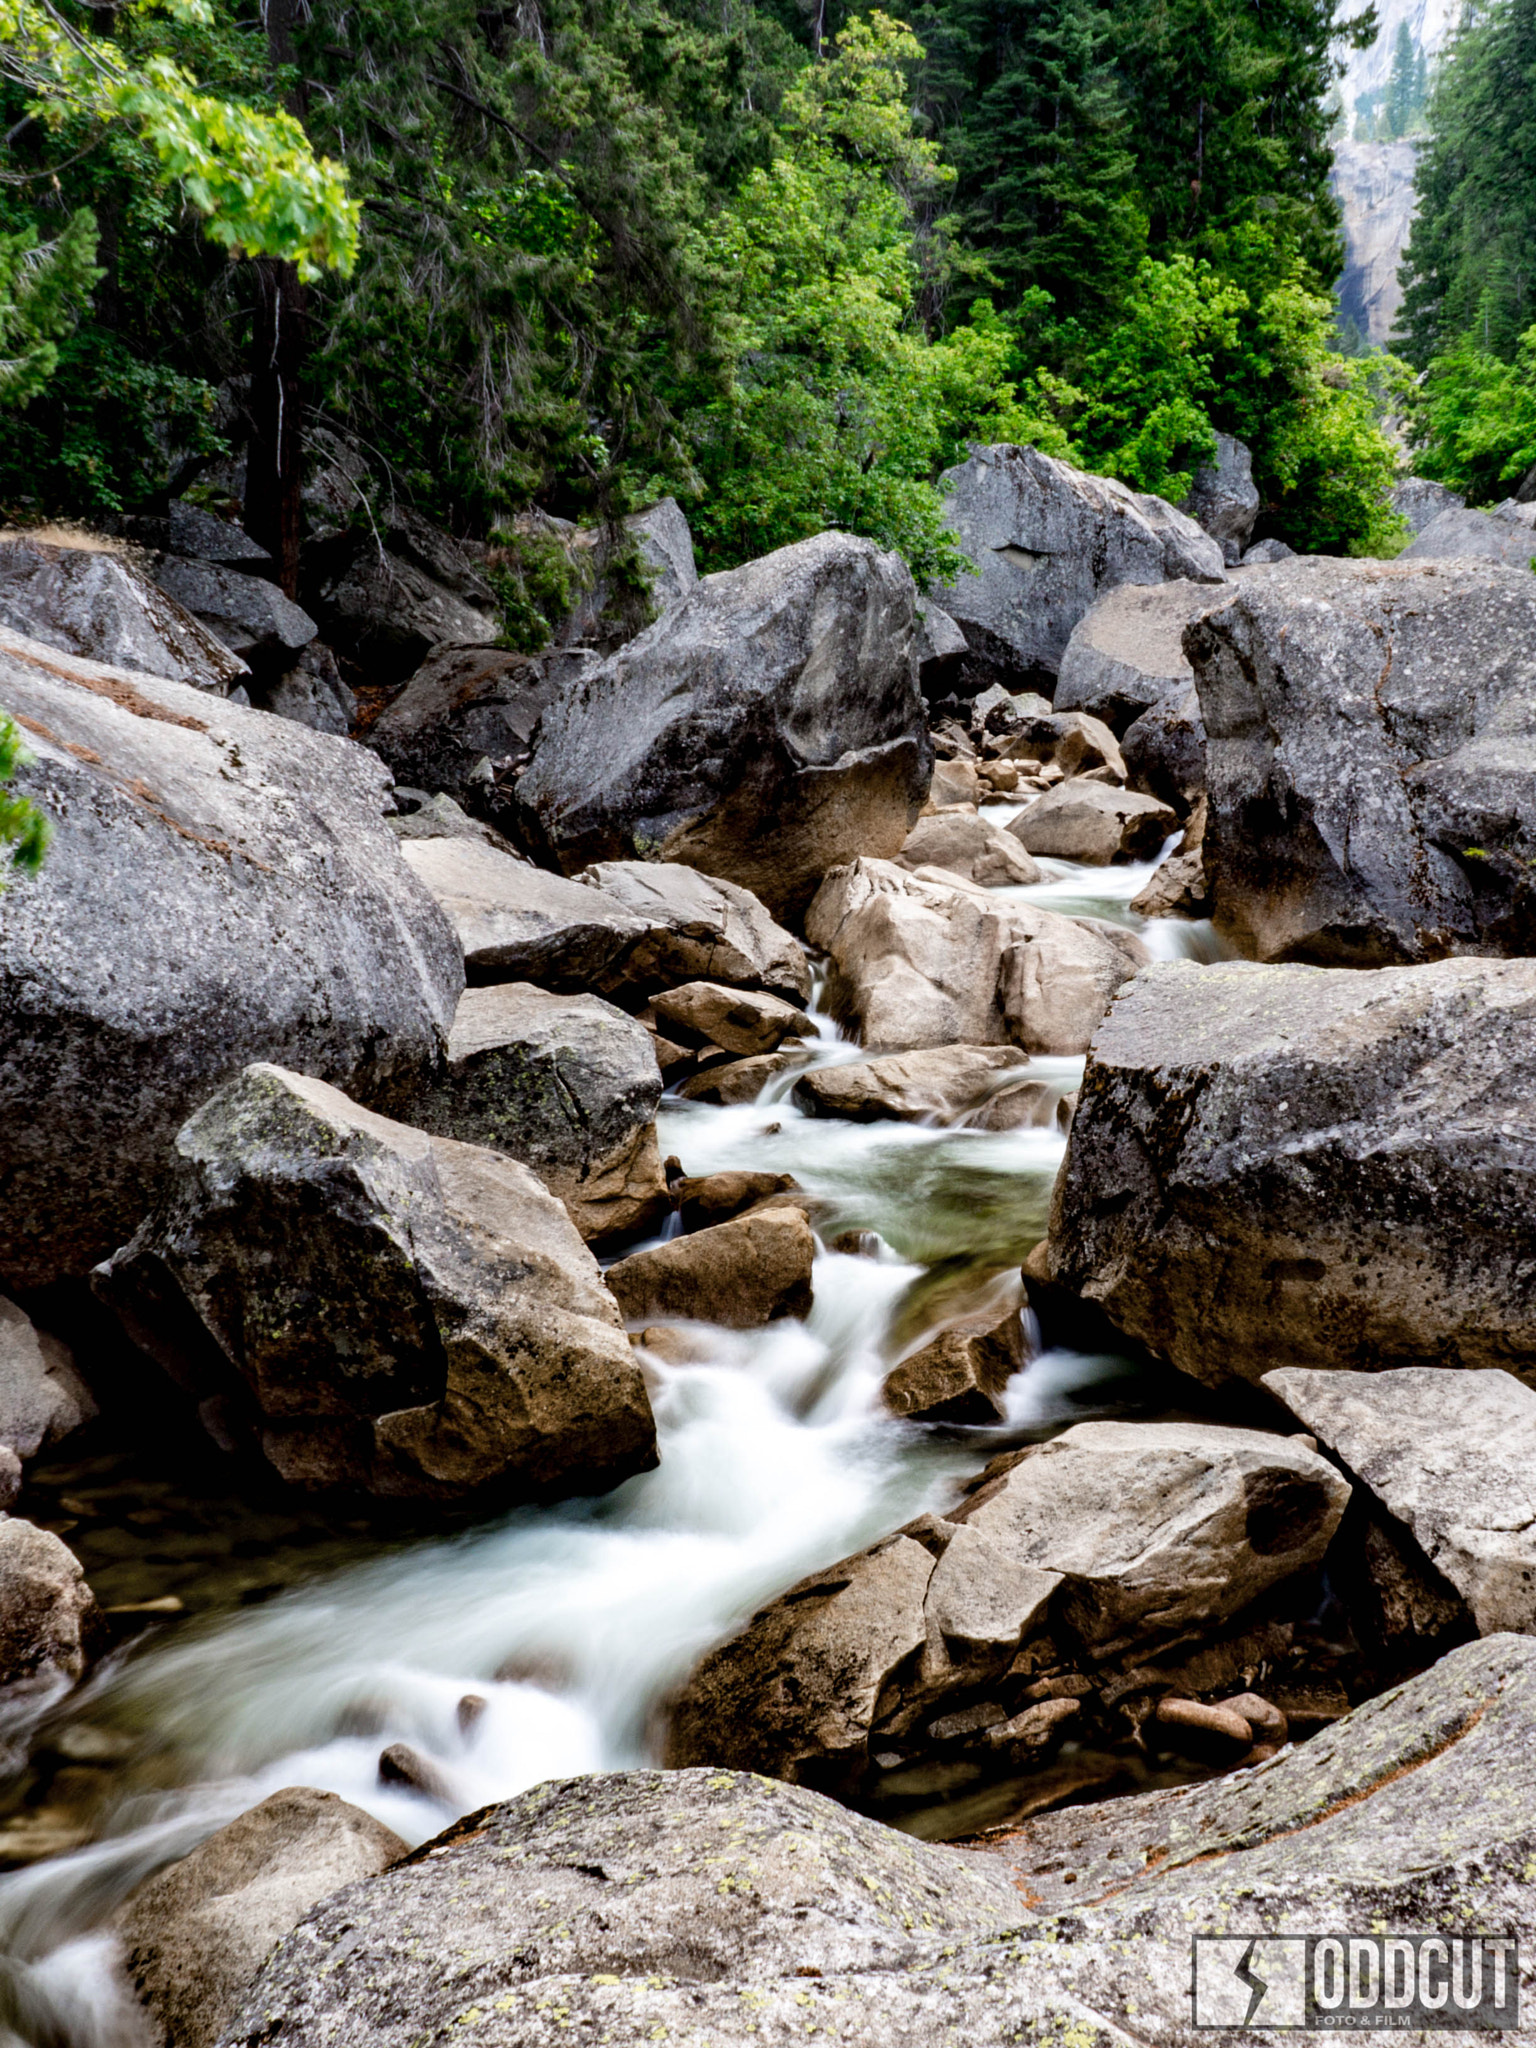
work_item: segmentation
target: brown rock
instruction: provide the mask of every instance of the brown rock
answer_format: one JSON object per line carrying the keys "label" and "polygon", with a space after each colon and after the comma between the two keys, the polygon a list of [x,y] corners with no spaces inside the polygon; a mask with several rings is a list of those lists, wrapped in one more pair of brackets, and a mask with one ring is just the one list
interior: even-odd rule
{"label": "brown rock", "polygon": [[1081,1711],[1081,1698],[1068,1696],[1047,1698],[988,1730],[988,1741],[993,1747],[1032,1749],[1041,1747],[1056,1737]]}
{"label": "brown rock", "polygon": [[212,2048],[271,1949],[320,1901],[344,1886],[383,1870],[407,1853],[407,1844],[371,1816],[328,1792],[303,1787],[277,1792],[209,1837],[196,1850],[138,1887],[121,1910],[115,1925],[127,1952],[128,1974],[168,2048]]}
{"label": "brown rock", "polygon": [[989,1327],[979,1318],[951,1326],[893,1369],[885,1381],[883,1391],[887,1406],[897,1415],[925,1421],[987,1424],[1001,1419],[1006,1382],[1025,1363],[1022,1320],[1016,1313]]}
{"label": "brown rock", "polygon": [[1007,829],[1031,853],[1100,866],[1149,858],[1178,827],[1177,814],[1156,799],[1078,776],[1072,778],[1035,800]]}
{"label": "brown rock", "polygon": [[1015,838],[968,810],[955,809],[919,818],[896,858],[897,864],[912,871],[928,865],[958,874],[985,887],[1034,884],[1042,878],[1038,866]]}
{"label": "brown rock", "polygon": [[1249,1728],[1254,1739],[1282,1746],[1288,1738],[1288,1724],[1285,1714],[1271,1702],[1252,1692],[1246,1692],[1215,1703],[1216,1710],[1240,1715]]}
{"label": "brown rock", "polygon": [[785,1049],[713,1067],[691,1076],[678,1087],[677,1093],[686,1099],[725,1105],[735,1105],[755,1101],[769,1082],[783,1073],[803,1066],[811,1055],[801,1049]]}
{"label": "brown rock", "polygon": [[1159,1702],[1154,1716],[1159,1725],[1246,1750],[1252,1743],[1253,1733],[1247,1720],[1240,1712],[1183,1699],[1165,1698]]}
{"label": "brown rock", "polygon": [[1051,1091],[1047,1083],[1031,1078],[1028,1059],[1009,1047],[957,1045],[883,1056],[869,1061],[814,1068],[797,1080],[790,1099],[809,1114],[866,1122],[891,1119],[925,1120],[946,1125],[968,1116],[985,1129],[1011,1128],[1039,1121],[1042,1102]]}
{"label": "brown rock", "polygon": [[815,1036],[815,1027],[803,1010],[777,996],[737,990],[706,981],[693,981],[658,995],[652,1004],[657,1016],[675,1037],[705,1040],[729,1053],[747,1057],[773,1052],[787,1038]]}
{"label": "brown rock", "polygon": [[765,1208],[634,1255],[609,1268],[606,1280],[624,1315],[631,1321],[676,1317],[712,1322],[731,1328],[754,1328],[777,1318],[806,1315],[812,1303],[811,1279],[815,1237],[803,1214],[788,1208]]}
{"label": "brown rock", "polygon": [[793,1193],[798,1185],[792,1176],[763,1171],[731,1170],[703,1176],[679,1178],[672,1183],[672,1193],[680,1213],[684,1232],[694,1232],[726,1222],[771,1198]]}

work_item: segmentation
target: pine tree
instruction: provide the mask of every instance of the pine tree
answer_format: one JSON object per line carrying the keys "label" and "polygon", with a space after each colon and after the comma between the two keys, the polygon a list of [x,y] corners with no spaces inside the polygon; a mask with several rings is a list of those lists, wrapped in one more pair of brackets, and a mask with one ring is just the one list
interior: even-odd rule
{"label": "pine tree", "polygon": [[1387,138],[1396,140],[1409,133],[1418,110],[1415,94],[1418,62],[1411,35],[1406,22],[1401,22],[1398,29],[1391,70],[1386,91],[1384,116]]}
{"label": "pine tree", "polygon": [[1402,269],[1405,292],[1401,324],[1402,352],[1419,368],[1464,337],[1505,363],[1513,360],[1522,335],[1536,320],[1536,0],[1495,0],[1485,13],[1466,20],[1439,66],[1428,109],[1429,140],[1420,154],[1416,176],[1418,207]]}

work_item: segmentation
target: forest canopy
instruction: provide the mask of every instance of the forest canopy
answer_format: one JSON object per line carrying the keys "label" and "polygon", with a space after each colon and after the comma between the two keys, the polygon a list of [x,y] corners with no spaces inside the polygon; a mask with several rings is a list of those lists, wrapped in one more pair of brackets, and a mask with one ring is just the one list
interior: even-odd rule
{"label": "forest canopy", "polygon": [[[1266,532],[1307,550],[1389,552],[1399,531],[1385,504],[1396,457],[1380,421],[1398,395],[1389,371],[1337,349],[1332,295],[1343,260],[1327,143],[1339,43],[1375,34],[1334,0],[943,0],[854,12],[826,0],[346,0],[184,0],[104,10],[59,0],[50,31],[117,99],[55,93],[20,63],[0,81],[10,145],[0,209],[0,319],[11,323],[0,502],[10,514],[96,518],[186,492],[218,502],[244,487],[246,521],[292,583],[302,527],[299,475],[322,454],[382,491],[468,536],[505,538],[526,508],[604,520],[673,491],[689,510],[704,567],[718,569],[831,524],[898,547],[921,577],[959,566],[934,483],[973,439],[1024,440],[1177,501],[1224,431],[1252,446]],[[148,98],[119,94],[118,78],[180,96],[179,144]],[[259,152],[246,203],[226,189],[243,148]]]}

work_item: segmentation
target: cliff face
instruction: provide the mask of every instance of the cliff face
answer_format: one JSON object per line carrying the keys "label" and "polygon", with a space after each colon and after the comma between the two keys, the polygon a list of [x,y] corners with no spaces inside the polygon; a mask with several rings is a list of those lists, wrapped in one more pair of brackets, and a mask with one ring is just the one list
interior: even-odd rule
{"label": "cliff face", "polygon": [[1415,209],[1413,182],[1417,145],[1412,139],[1367,143],[1344,141],[1336,143],[1333,187],[1342,209],[1347,261],[1340,288],[1340,313],[1353,320],[1373,345],[1387,346],[1403,295],[1397,273]]}

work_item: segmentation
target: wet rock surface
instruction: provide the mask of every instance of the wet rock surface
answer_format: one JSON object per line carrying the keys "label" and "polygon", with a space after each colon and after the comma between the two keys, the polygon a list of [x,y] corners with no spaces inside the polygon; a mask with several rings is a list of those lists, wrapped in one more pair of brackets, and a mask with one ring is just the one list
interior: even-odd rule
{"label": "wet rock surface", "polygon": [[967,461],[941,476],[946,519],[980,573],[935,590],[935,596],[964,632],[979,683],[1001,679],[1015,688],[1034,686],[1033,678],[1055,676],[1072,631],[1095,600],[1119,584],[1157,584],[1184,578],[1220,583],[1225,575],[1221,546],[1188,517],[1156,497],[1138,495],[1116,481],[1088,474],[1032,449],[1002,444],[976,447]]}
{"label": "wet rock surface", "polygon": [[368,1814],[330,1793],[297,1786],[277,1792],[212,1835],[192,1853],[141,1885],[115,1918],[130,1980],[160,2038],[174,2048],[214,2048],[274,1946],[322,1901],[356,1881],[376,1875],[407,1854],[407,1844]]}
{"label": "wet rock surface", "polygon": [[[952,2033],[983,2048],[1063,2025],[1095,2047],[1152,2039],[1190,2044],[1190,1925],[1250,1938],[1338,1921],[1415,1934],[1428,1925],[1519,1927],[1529,1920],[1536,1819],[1517,1788],[1536,1717],[1536,1647],[1506,1636],[1464,1650],[1316,1739],[1236,1778],[1044,1816],[969,1854],[911,1841],[800,1789],[728,1772],[626,1773],[541,1787],[452,1830],[417,1856],[318,1908],[273,1955],[229,2038],[239,2048],[265,2041],[275,2020],[296,2044],[406,2044],[473,2012],[478,2037],[511,2048],[551,2048],[576,2026],[692,2042],[799,2039],[814,2024],[867,2048],[916,2048]],[[1233,2031],[1240,2044],[1267,2038],[1263,2024]]]}
{"label": "wet rock surface", "polygon": [[444,1066],[432,1086],[410,1105],[409,1120],[420,1128],[473,1145],[491,1146],[525,1162],[563,1203],[584,1239],[601,1243],[644,1234],[660,1225],[670,1208],[655,1132],[655,1116],[663,1085],[648,1031],[624,1011],[594,995],[555,995],[524,982],[467,989],[455,1013]]}
{"label": "wet rock surface", "polygon": [[0,1695],[7,1703],[8,1734],[15,1732],[17,1698],[42,1706],[81,1678],[93,1656],[106,1646],[106,1635],[95,1600],[77,1560],[58,1536],[21,1518],[0,1513]]}
{"label": "wet rock surface", "polygon": [[842,1792],[878,1796],[871,1769],[897,1769],[960,1737],[980,1740],[1048,1697],[1090,1700],[1082,1725],[1139,1725],[1157,1695],[1173,1690],[1169,1672],[1140,1670],[1179,1638],[1216,1634],[1273,1587],[1320,1562],[1350,1495],[1334,1468],[1298,1440],[1200,1423],[1080,1423],[1048,1443],[998,1457],[946,1516],[926,1516],[866,1551],[796,1585],[703,1659],[680,1696],[670,1725],[668,1761],[748,1768]]}
{"label": "wet rock surface", "polygon": [[1466,1603],[1480,1633],[1536,1633],[1536,1392],[1506,1372],[1489,1369],[1458,1380],[1451,1400],[1441,1373],[1420,1367],[1365,1374],[1290,1368],[1266,1374],[1264,1385],[1368,1489]]}
{"label": "wet rock surface", "polygon": [[633,1323],[662,1318],[699,1319],[730,1329],[749,1329],[788,1316],[803,1317],[811,1307],[815,1237],[801,1209],[776,1204],[753,1207],[749,1212],[623,1259],[607,1270],[607,1283],[626,1318]]}
{"label": "wet rock surface", "polygon": [[1146,859],[1156,854],[1178,823],[1175,812],[1155,798],[1074,776],[1036,799],[1008,829],[1032,855],[1049,856],[1091,866]]}
{"label": "wet rock surface", "polygon": [[832,1014],[873,1050],[1015,1043],[1027,1051],[1069,1053],[1085,1049],[1113,994],[1147,957],[1134,936],[1024,904],[1001,901],[937,868],[913,874],[889,862],[861,860],[828,876],[806,918],[807,937],[831,957],[827,1001]]}
{"label": "wet rock surface", "polygon": [[1528,571],[1463,561],[1339,562],[1319,556],[1245,574],[1232,597],[1186,631],[1205,726],[1209,809],[1205,845],[1217,926],[1248,956],[1369,967],[1469,950],[1536,952],[1536,582]]}
{"label": "wet rock surface", "polygon": [[1025,1363],[1024,1334],[1017,1311],[999,1322],[980,1316],[952,1324],[893,1368],[883,1383],[883,1398],[893,1413],[917,1420],[966,1424],[995,1422],[1003,1418],[1006,1383]]}
{"label": "wet rock surface", "polygon": [[171,1194],[98,1277],[99,1290],[138,1342],[193,1394],[227,1437],[249,1440],[293,1486],[455,1507],[603,1491],[655,1462],[654,1422],[613,1302],[565,1209],[526,1166],[498,1152],[427,1134],[362,1110],[333,1088],[269,1065],[254,1066],[212,1098],[178,1134]]}
{"label": "wet rock surface", "polygon": [[850,536],[826,534],[700,582],[677,606],[549,707],[520,790],[530,836],[567,873],[597,861],[646,857],[686,864],[747,886],[779,915],[801,912],[827,869],[861,851],[896,854],[926,795],[932,760],[916,678],[914,588],[900,559]]}
{"label": "wet rock surface", "polygon": [[32,756],[14,782],[54,823],[43,870],[6,888],[0,942],[0,1170],[7,1192],[0,1220],[0,1275],[19,1290],[82,1274],[130,1237],[162,1183],[175,1133],[197,1103],[253,1059],[274,1057],[386,1105],[436,1063],[462,984],[462,960],[449,925],[406,864],[382,816],[388,777],[366,751],[175,683],[98,665],[7,636],[0,643],[0,705],[21,725]]}
{"label": "wet rock surface", "polygon": [[893,1119],[952,1123],[965,1118],[981,1129],[1004,1129],[1052,1120],[1054,1109],[1051,1086],[1031,1072],[1028,1060],[1008,1047],[955,1045],[812,1069],[795,1083],[791,1099],[810,1114],[870,1122]]}
{"label": "wet rock surface", "polygon": [[1056,1279],[1103,1309],[1119,1328],[1197,1379],[1258,1378],[1282,1366],[1373,1371],[1387,1366],[1502,1367],[1529,1378],[1536,1353],[1536,1297],[1525,1247],[1536,1140],[1531,1114],[1536,962],[1463,960],[1368,972],[1235,964],[1153,966],[1119,1001],[1095,1039],[1052,1212],[1050,1259]]}

